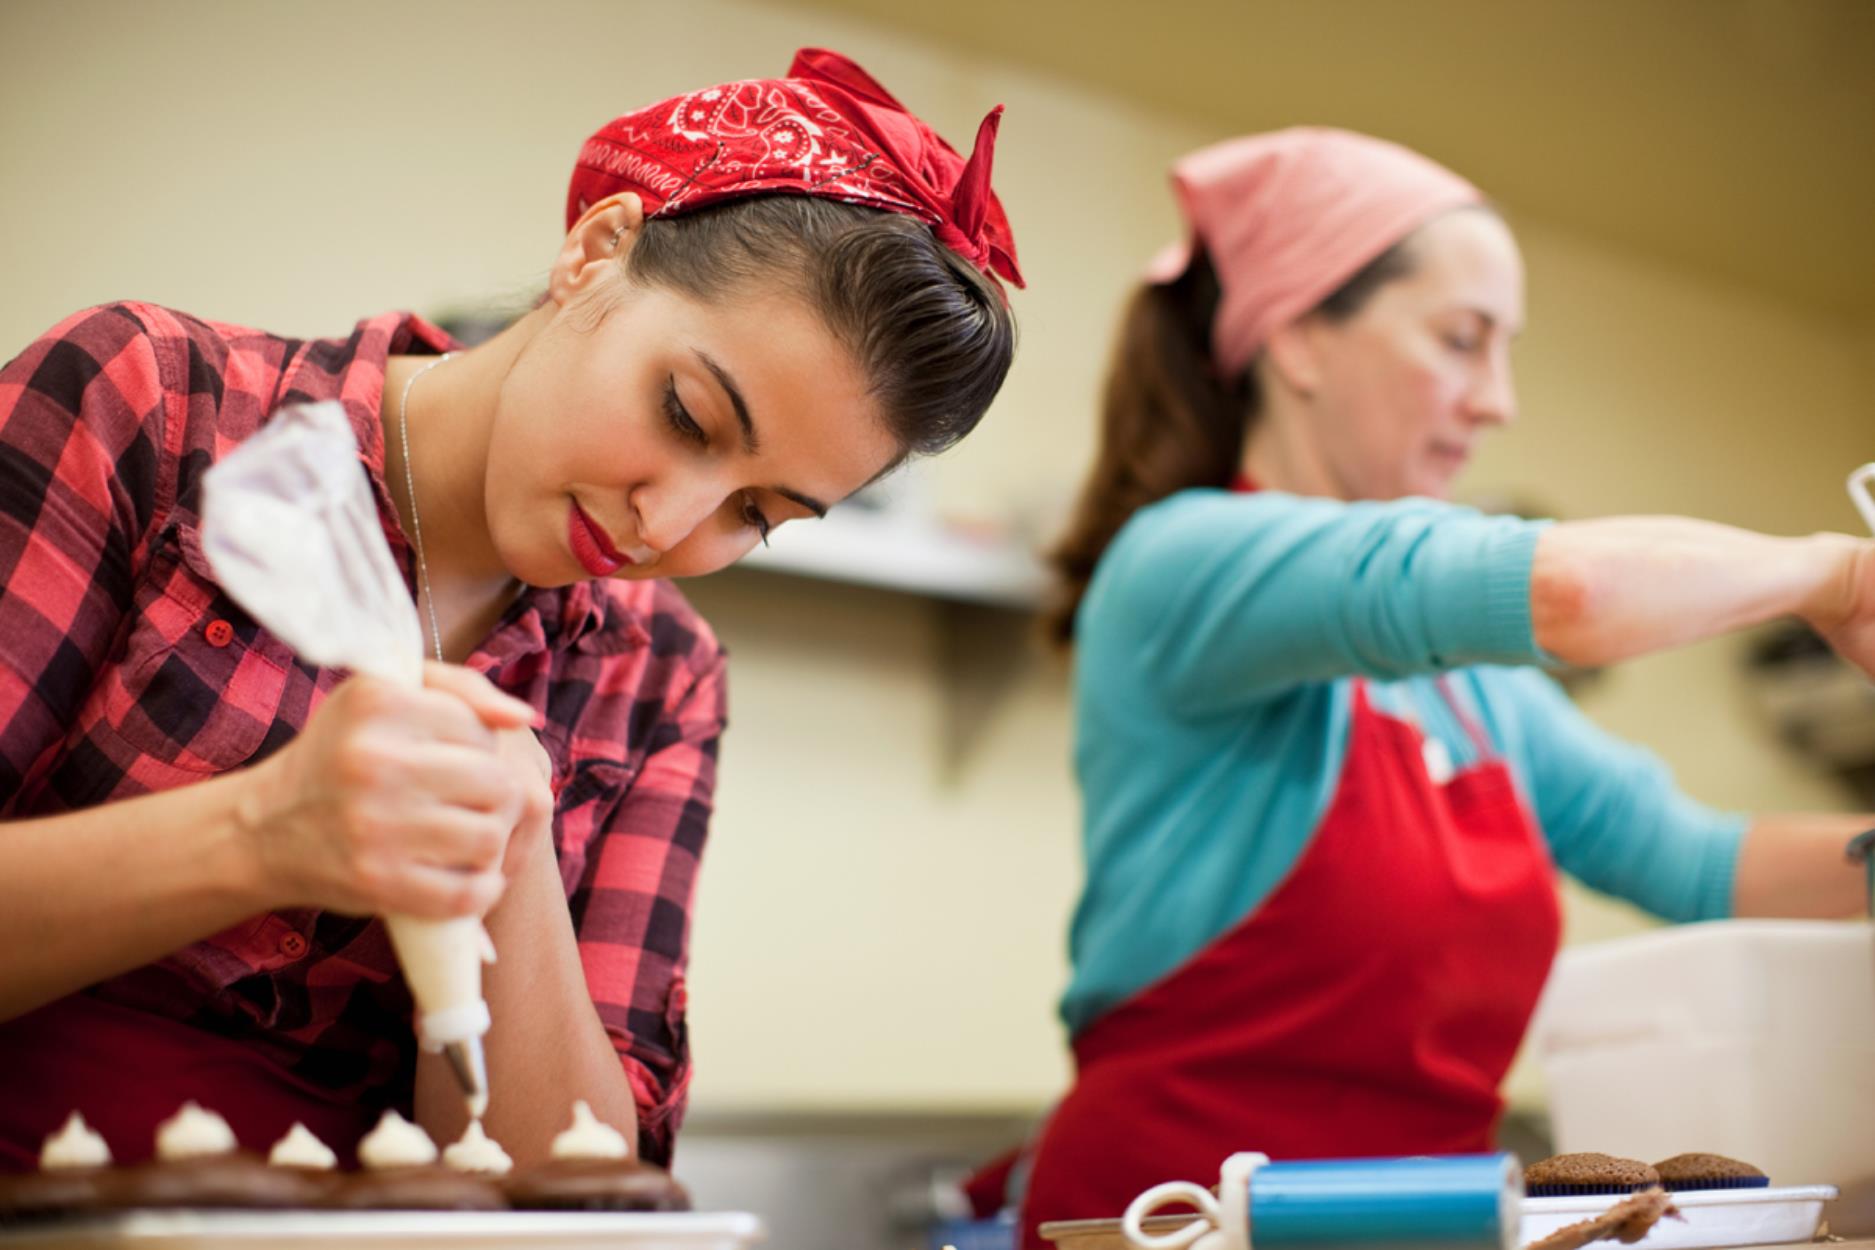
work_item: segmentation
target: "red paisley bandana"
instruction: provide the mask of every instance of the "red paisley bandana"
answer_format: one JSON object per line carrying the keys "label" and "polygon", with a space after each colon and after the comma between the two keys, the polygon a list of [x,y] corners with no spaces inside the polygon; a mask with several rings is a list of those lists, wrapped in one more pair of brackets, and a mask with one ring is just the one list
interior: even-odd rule
{"label": "red paisley bandana", "polygon": [[673,216],[727,200],[774,193],[815,195],[911,216],[928,223],[941,242],[983,270],[1023,287],[1007,216],[990,187],[993,150],[1002,111],[1000,105],[983,120],[967,161],[853,62],[829,50],[808,48],[799,50],[786,78],[751,80],[713,86],[618,117],[590,137],[582,147],[569,188],[566,219],[569,230],[591,204],[623,191],[640,195],[647,217]]}

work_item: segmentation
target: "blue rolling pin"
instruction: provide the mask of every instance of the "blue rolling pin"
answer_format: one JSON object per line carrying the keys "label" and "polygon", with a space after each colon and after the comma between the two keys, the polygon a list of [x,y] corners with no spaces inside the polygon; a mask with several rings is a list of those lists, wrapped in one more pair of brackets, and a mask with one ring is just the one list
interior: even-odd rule
{"label": "blue rolling pin", "polygon": [[[1257,1154],[1236,1154],[1224,1163],[1218,1194],[1179,1181],[1143,1193],[1129,1208],[1123,1225],[1128,1239],[1143,1250],[1356,1250],[1514,1250],[1519,1230],[1523,1186],[1521,1168],[1512,1154],[1271,1162]],[[1200,1219],[1171,1233],[1145,1234],[1139,1223],[1154,1207],[1170,1202],[1199,1207]]]}

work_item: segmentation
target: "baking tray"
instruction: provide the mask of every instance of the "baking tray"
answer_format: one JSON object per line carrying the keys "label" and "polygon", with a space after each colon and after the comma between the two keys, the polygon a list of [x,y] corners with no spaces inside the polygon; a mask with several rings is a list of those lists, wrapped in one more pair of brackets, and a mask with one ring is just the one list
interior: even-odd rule
{"label": "baking tray", "polygon": [[[1800,1187],[1675,1192],[1674,1199],[1685,1220],[1662,1219],[1637,1245],[1652,1250],[1707,1250],[1711,1248],[1811,1242],[1819,1230],[1824,1204],[1839,1195],[1835,1186]],[[1517,1245],[1525,1246],[1565,1225],[1597,1215],[1625,1195],[1524,1198]],[[1116,1219],[1045,1222],[1038,1231],[1060,1250],[1132,1250]],[[1166,1234],[1191,1222],[1192,1213],[1147,1217],[1142,1229],[1149,1234]]]}
{"label": "baking tray", "polygon": [[[1813,1240],[1819,1230],[1824,1204],[1839,1195],[1834,1185],[1774,1188],[1680,1191],[1671,1195],[1684,1220],[1661,1219],[1637,1245],[1655,1250],[1693,1250],[1703,1248],[1785,1244]],[[1622,1197],[1602,1195],[1585,1197],[1537,1197],[1524,1200],[1519,1244],[1526,1244],[1566,1225],[1598,1214]]]}
{"label": "baking tray", "polygon": [[341,1246],[346,1250],[438,1250],[457,1247],[489,1250],[745,1250],[761,1241],[766,1233],[758,1217],[747,1213],[435,1212],[370,1212],[143,1210],[57,1221],[0,1231],[0,1248],[10,1250],[82,1250],[129,1247],[139,1250],[310,1250],[314,1247]]}

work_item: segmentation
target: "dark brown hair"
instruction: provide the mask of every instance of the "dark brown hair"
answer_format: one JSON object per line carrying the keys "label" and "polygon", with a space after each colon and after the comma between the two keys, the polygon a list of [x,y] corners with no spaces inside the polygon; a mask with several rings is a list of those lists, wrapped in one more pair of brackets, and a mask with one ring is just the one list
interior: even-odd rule
{"label": "dark brown hair", "polygon": [[[1058,578],[1056,594],[1043,619],[1048,637],[1062,647],[1073,643],[1074,619],[1099,560],[1119,530],[1137,510],[1186,488],[1227,486],[1238,470],[1245,438],[1260,411],[1261,399],[1253,369],[1235,378],[1221,378],[1212,360],[1211,332],[1222,288],[1209,258],[1200,252],[1182,276],[1168,285],[1146,284],[1135,292],[1122,319],[1102,399],[1100,448],[1062,539],[1048,555]],[[1354,316],[1381,286],[1413,270],[1407,242],[1401,242],[1372,260],[1313,310],[1337,322]]]}
{"label": "dark brown hair", "polygon": [[788,282],[815,308],[867,377],[903,458],[947,450],[975,428],[1006,377],[1015,348],[1015,324],[1001,292],[990,279],[942,244],[923,223],[903,215],[801,195],[769,195],[717,205],[677,217],[648,220],[628,255],[624,272],[635,281],[668,287],[708,300],[755,280]]}

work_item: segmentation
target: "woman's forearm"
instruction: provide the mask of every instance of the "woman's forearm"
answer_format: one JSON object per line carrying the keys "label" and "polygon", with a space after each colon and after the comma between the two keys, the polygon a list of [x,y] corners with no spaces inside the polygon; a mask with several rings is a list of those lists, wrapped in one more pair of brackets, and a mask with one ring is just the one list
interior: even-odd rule
{"label": "woman's forearm", "polygon": [[1537,644],[1550,654],[1576,666],[1601,665],[1706,639],[1783,616],[1824,612],[1848,591],[1851,559],[1864,544],[1842,535],[1777,538],[1714,523],[1675,517],[1628,517],[1557,523],[1545,530],[1538,542],[1532,568],[1532,621]]}
{"label": "woman's forearm", "polygon": [[241,811],[248,791],[248,773],[231,773],[186,787],[51,817],[23,819],[0,824],[0,950],[0,1020],[11,1018],[88,985],[146,963],[274,906]]}
{"label": "woman's forearm", "polygon": [[[491,1097],[483,1126],[510,1154],[518,1167],[546,1159],[553,1136],[568,1126],[573,1100],[585,1099],[599,1119],[622,1131],[636,1150],[638,1110],[628,1081],[590,998],[566,899],[550,841],[542,838],[486,922],[497,951],[497,961],[484,969],[484,994],[493,1019],[485,1044]],[[456,1140],[467,1125],[467,1115],[460,1089],[441,1057],[423,1053],[418,1062],[416,1110],[419,1121],[440,1144]]]}
{"label": "woman's forearm", "polygon": [[1845,847],[1855,835],[1875,826],[1875,816],[1865,814],[1784,814],[1757,817],[1740,848],[1734,887],[1734,914],[1743,917],[1792,917],[1839,918],[1863,914],[1867,903],[1864,865],[1848,861]]}

